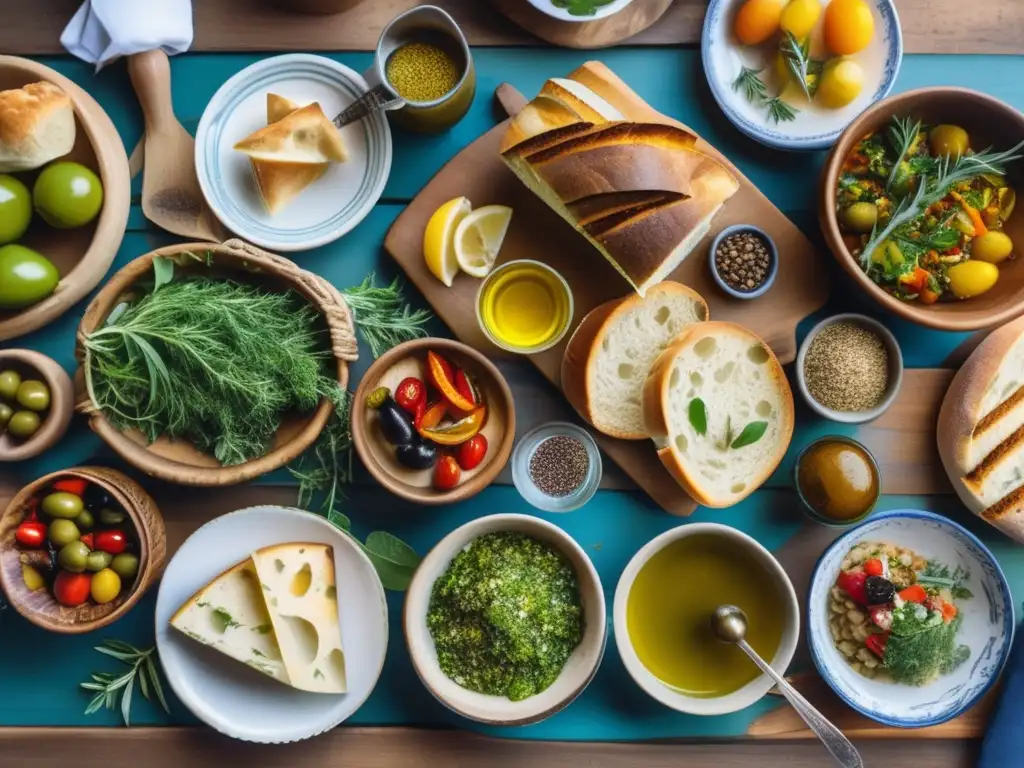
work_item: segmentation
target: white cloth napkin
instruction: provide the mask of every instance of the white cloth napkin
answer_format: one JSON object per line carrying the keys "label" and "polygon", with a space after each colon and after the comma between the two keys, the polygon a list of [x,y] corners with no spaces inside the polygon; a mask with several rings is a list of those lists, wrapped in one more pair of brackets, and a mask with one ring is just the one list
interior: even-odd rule
{"label": "white cloth napkin", "polygon": [[116,58],[159,48],[172,55],[186,51],[192,43],[193,29],[191,0],[85,0],[62,34],[61,42],[70,53],[90,63],[96,64],[98,70]]}

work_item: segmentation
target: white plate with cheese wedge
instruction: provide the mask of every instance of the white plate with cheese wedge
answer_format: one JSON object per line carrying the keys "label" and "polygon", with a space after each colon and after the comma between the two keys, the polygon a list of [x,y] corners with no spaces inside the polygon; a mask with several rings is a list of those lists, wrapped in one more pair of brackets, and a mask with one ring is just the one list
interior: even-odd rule
{"label": "white plate with cheese wedge", "polygon": [[386,118],[379,111],[338,131],[330,121],[369,89],[363,76],[330,58],[307,54],[289,54],[263,59],[230,78],[213,96],[202,116],[196,135],[195,158],[197,174],[205,199],[224,226],[250,242],[273,251],[299,251],[321,246],[346,234],[366,216],[383,193],[391,167],[392,141]]}
{"label": "white plate with cheese wedge", "polygon": [[177,696],[198,718],[227,736],[258,743],[285,743],[309,738],[335,727],[356,711],[370,695],[383,668],[388,636],[388,615],[383,586],[370,560],[348,536],[317,515],[300,510],[260,505],[216,518],[189,537],[166,566],[156,604],[156,642],[167,679]]}

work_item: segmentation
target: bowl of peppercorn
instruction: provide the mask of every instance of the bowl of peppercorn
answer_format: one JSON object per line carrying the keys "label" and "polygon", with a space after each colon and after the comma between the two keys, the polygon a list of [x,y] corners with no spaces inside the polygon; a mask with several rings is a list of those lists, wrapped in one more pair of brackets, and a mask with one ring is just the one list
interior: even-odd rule
{"label": "bowl of peppercorn", "polygon": [[777,249],[772,239],[762,230],[752,225],[741,224],[728,227],[719,233],[712,242],[709,252],[709,264],[714,281],[725,293],[734,298],[745,300],[758,298],[767,292],[773,284],[777,275],[779,262]]}

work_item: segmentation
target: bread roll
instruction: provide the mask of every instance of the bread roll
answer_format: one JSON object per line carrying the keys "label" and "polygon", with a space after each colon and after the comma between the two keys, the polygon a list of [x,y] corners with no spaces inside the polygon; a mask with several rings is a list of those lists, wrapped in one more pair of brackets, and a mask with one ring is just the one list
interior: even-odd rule
{"label": "bread roll", "polygon": [[690,288],[675,282],[663,282],[641,297],[634,295],[606,302],[590,311],[576,329],[564,353],[561,371],[561,387],[567,399],[583,419],[602,432],[616,438],[634,440],[647,439],[641,405],[643,385],[653,363],[670,342],[694,323],[708,319],[708,307],[702,297]]}
{"label": "bread roll", "polygon": [[17,89],[0,91],[0,173],[33,170],[69,153],[74,146],[76,131],[73,105],[70,98],[60,87],[48,82],[36,82]]}
{"label": "bread roll", "polygon": [[940,410],[937,433],[938,448],[944,468],[963,503],[975,513],[1015,540],[1024,543],[1024,317],[1000,327],[985,339],[957,372],[945,396]]}
{"label": "bread roll", "polygon": [[[759,336],[736,324],[714,321],[692,325],[657,358],[645,382],[642,399],[645,429],[655,442],[660,460],[686,492],[700,504],[711,507],[725,507],[737,503],[762,485],[778,466],[790,442],[794,425],[794,400],[781,364]],[[744,441],[743,436],[764,429],[756,440]],[[700,417],[691,415],[695,411],[704,416],[703,430]]]}

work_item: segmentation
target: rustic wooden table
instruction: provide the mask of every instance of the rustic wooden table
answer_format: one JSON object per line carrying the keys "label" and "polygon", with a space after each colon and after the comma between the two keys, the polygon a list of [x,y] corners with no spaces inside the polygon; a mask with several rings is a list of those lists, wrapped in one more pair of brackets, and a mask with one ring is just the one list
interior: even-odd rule
{"label": "rustic wooden table", "polygon": [[[706,739],[697,742],[615,743],[498,739],[458,730],[399,727],[345,727],[307,742],[286,747],[258,747],[229,740],[207,729],[162,727],[112,731],[108,728],[0,727],[0,765],[32,768],[73,762],[77,768],[118,766],[143,759],[154,768],[188,765],[203,768],[231,764],[294,768],[414,765],[468,766],[486,763],[501,768],[530,762],[546,766],[732,766],[751,764],[766,768],[832,765],[825,751],[792,721],[792,715],[784,707],[776,720],[759,721],[767,741]],[[338,17],[313,20],[278,10],[266,0],[204,0],[195,3],[196,51],[366,51],[372,49],[382,25],[417,0],[371,0]],[[924,84],[931,64],[951,73],[948,57],[921,57],[914,54],[1024,54],[1024,4],[1013,0],[975,0],[967,13],[961,0],[896,0],[901,19],[913,77]],[[942,768],[974,765],[978,742],[960,737],[981,732],[984,712],[957,721],[929,739],[891,739],[892,732],[852,718],[826,697],[821,701],[856,734],[867,765]],[[79,0],[35,0],[26,4],[0,3],[0,52],[34,56],[60,53],[59,35]],[[161,488],[156,494],[168,520],[168,536],[172,551],[201,522],[219,513],[260,501],[291,501],[293,489],[249,486],[232,492],[200,493]],[[661,20],[628,44],[674,47],[670,50],[633,49],[615,53],[620,62],[640,59],[688,66],[699,73],[692,51],[700,33],[705,0],[677,0]],[[734,133],[716,114],[712,119],[715,136],[765,191],[809,236],[817,226],[803,202],[788,204],[785,165]],[[416,158],[410,171],[400,157],[374,224],[367,223],[378,246],[387,224],[437,167],[470,138],[460,133],[458,141],[436,143],[437,158]],[[461,23],[473,46],[536,46],[539,41],[521,32],[480,0],[439,0]],[[1024,69],[1017,58],[1005,72],[998,64],[1011,59],[964,57],[958,82],[995,92],[1017,105],[1024,105]],[[565,407],[538,378],[515,363],[504,366],[515,389],[520,420],[527,425],[566,415]],[[536,86],[544,76],[566,72],[586,57],[544,51],[544,62],[531,62],[532,52],[510,50],[494,55],[503,67],[518,67],[527,86]],[[82,310],[79,306],[51,335],[35,334],[24,341],[71,365],[70,351],[54,335],[72,330]],[[175,104],[192,103],[181,116],[192,130],[199,113],[193,108],[220,84],[186,77],[188,88],[200,91],[195,97],[176,79]],[[42,698],[71,696],[63,689],[40,693],[0,686],[8,695],[1,724],[29,721],[15,715],[22,694],[29,709]],[[121,255],[125,258],[137,255],[160,239],[135,211]],[[810,562],[821,547],[821,537],[806,529],[785,545],[794,561]],[[0,506],[30,477],[21,469],[0,471]],[[131,94],[117,94],[128,116],[112,114],[119,127],[127,119],[129,136],[139,123]],[[964,339],[937,340],[935,356],[909,364],[936,365]],[[481,69],[481,101],[487,98],[483,83],[513,75]],[[71,455],[88,439],[81,424],[66,449]],[[605,488],[629,487],[620,475],[610,470]],[[815,173],[816,161],[799,158],[797,172]],[[0,660],[0,674],[16,665],[16,659]],[[102,86],[112,92],[124,84],[123,79]],[[894,493],[921,493],[911,487]],[[410,677],[405,684],[418,687],[418,680]],[[16,651],[13,641],[0,646]],[[680,77],[665,69],[665,78]]]}

